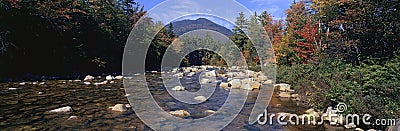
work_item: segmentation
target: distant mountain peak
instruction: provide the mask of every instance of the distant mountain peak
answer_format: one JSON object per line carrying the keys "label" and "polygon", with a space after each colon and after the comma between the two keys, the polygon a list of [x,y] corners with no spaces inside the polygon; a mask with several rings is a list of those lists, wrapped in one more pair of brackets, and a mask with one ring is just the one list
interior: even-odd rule
{"label": "distant mountain peak", "polygon": [[174,29],[174,33],[178,36],[191,31],[201,29],[206,29],[215,31],[220,33],[223,34],[228,37],[233,35],[233,32],[225,27],[221,25],[215,23],[208,19],[204,18],[199,18],[195,20],[184,19],[186,20],[177,21],[172,23]]}

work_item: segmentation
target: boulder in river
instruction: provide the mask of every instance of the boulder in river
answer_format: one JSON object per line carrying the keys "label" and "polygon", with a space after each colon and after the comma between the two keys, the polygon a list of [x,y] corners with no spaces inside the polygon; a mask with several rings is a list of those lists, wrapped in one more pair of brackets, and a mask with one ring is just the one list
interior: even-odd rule
{"label": "boulder in river", "polygon": [[63,107],[56,109],[54,109],[48,112],[55,113],[61,113],[72,112],[73,111],[72,107],[68,106],[64,107]]}
{"label": "boulder in river", "polygon": [[181,78],[184,76],[184,73],[178,73],[173,76]]}
{"label": "boulder in river", "polygon": [[211,71],[205,72],[205,76],[212,77],[216,77],[216,73],[215,70],[213,70]]}
{"label": "boulder in river", "polygon": [[120,80],[124,78],[123,76],[116,76],[115,79]]}
{"label": "boulder in river", "polygon": [[89,75],[87,75],[84,79],[84,81],[89,81],[95,79],[93,76]]}
{"label": "boulder in river", "polygon": [[172,90],[177,91],[184,91],[186,89],[184,87],[180,86],[174,86],[176,87],[172,88]]}
{"label": "boulder in river", "polygon": [[112,111],[124,112],[128,110],[127,109],[125,105],[123,104],[116,104],[112,109]]}
{"label": "boulder in river", "polygon": [[252,89],[259,89],[261,85],[259,82],[254,81],[250,83],[252,84],[250,85]]}
{"label": "boulder in river", "polygon": [[231,84],[231,88],[234,89],[239,89],[240,88],[242,84],[241,85],[241,80],[239,79],[234,79],[228,83]]}
{"label": "boulder in river", "polygon": [[110,75],[108,75],[107,77],[106,75],[106,80],[110,81],[114,79],[115,78]]}
{"label": "boulder in river", "polygon": [[177,110],[175,111],[171,111],[169,112],[170,114],[178,117],[183,117],[181,118],[186,117],[187,117],[191,115],[190,113],[184,110]]}
{"label": "boulder in river", "polygon": [[225,82],[221,82],[220,85],[221,88],[229,88],[231,85],[229,83]]}

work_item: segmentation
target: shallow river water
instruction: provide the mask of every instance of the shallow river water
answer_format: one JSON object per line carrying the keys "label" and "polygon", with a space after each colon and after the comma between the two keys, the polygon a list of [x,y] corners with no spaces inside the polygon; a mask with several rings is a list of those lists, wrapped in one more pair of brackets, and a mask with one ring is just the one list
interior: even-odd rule
{"label": "shallow river water", "polygon": [[[115,83],[103,85],[86,85],[81,81],[57,80],[55,81],[43,81],[46,83],[41,85],[28,82],[24,85],[16,82],[0,83],[0,130],[73,130],[77,129],[82,130],[153,130],[147,126],[137,117],[132,109],[125,112],[118,112],[112,111],[109,107],[119,104],[127,104],[129,103],[125,95],[125,91],[122,80],[114,80]],[[184,110],[188,111],[191,115],[188,119],[202,118],[208,115],[201,112],[205,110],[218,110],[225,101],[229,92],[224,89],[217,87],[214,93],[206,103],[197,105],[184,104],[172,98],[163,86],[162,80],[159,73],[146,74],[149,89],[157,102],[165,111]],[[323,130],[330,129],[323,126],[281,126],[277,124],[269,125],[248,124],[248,119],[258,93],[258,89],[250,92],[244,107],[238,116],[227,126],[222,130]],[[275,93],[268,107],[268,113],[288,112],[289,113],[302,113],[306,109],[297,106],[297,102],[289,99],[280,99]],[[200,89],[200,85],[197,77],[188,78],[181,79],[182,84],[188,90],[193,92]],[[66,113],[49,113],[50,110],[66,106],[72,107],[73,111]],[[81,118],[74,120],[67,120],[71,116],[78,116]],[[104,77],[101,79],[97,79],[91,82],[96,82],[104,81]],[[332,128],[335,130],[343,128]]]}

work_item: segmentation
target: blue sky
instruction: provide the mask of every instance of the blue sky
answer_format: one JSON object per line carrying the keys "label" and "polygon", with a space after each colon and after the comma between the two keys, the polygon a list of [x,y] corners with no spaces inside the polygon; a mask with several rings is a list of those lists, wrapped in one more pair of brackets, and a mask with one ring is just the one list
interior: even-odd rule
{"label": "blue sky", "polygon": [[[235,20],[239,12],[244,12],[247,17],[253,14],[252,12],[262,13],[262,11],[266,11],[272,15],[276,19],[285,19],[285,10],[289,8],[293,1],[294,0],[238,0],[234,2],[230,0],[168,0],[168,2],[164,2],[167,0],[135,0],[140,4],[145,6],[145,10],[149,11],[148,14],[150,17],[158,21],[162,21],[163,23],[167,23],[174,20],[178,20],[175,18],[184,19],[196,19],[200,17],[206,18],[211,20],[218,24],[222,25],[228,28],[232,29],[233,25],[232,24]],[[215,15],[213,16],[206,16],[210,14]],[[237,2],[241,4],[243,5],[242,7]],[[218,16],[218,18],[214,17],[214,16]]]}
{"label": "blue sky", "polygon": [[[238,2],[242,4],[249,9],[254,12],[255,11],[259,13],[263,11],[267,11],[274,16],[274,19],[284,19],[285,15],[285,10],[288,9],[293,2],[293,0],[237,0]],[[152,8],[158,4],[166,0],[135,0],[145,7],[145,10],[148,10]]]}

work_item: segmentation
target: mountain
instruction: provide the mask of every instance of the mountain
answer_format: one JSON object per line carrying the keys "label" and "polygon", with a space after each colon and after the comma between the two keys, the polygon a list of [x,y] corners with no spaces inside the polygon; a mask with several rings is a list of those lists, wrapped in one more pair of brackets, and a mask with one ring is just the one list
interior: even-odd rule
{"label": "mountain", "polygon": [[177,21],[172,23],[175,35],[179,36],[190,31],[196,30],[199,29],[207,29],[211,30],[216,31],[223,34],[228,37],[233,35],[233,32],[225,27],[215,23],[207,19],[203,18],[200,18],[196,20],[185,20]]}

